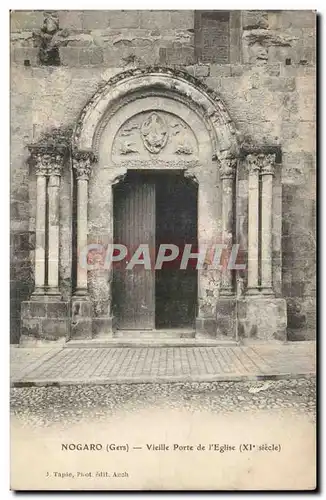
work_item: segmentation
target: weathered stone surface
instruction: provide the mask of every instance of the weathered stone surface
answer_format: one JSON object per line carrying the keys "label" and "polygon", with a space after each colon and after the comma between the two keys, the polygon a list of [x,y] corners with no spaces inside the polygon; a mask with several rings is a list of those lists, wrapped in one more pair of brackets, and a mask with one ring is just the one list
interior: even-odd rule
{"label": "weathered stone surface", "polygon": [[216,328],[218,336],[224,336],[230,338],[235,338],[236,318],[236,301],[234,297],[219,297],[217,301],[216,308]]}
{"label": "weathered stone surface", "polygon": [[44,301],[40,302],[35,301],[31,301],[27,302],[23,302],[22,305],[21,313],[23,317],[30,318],[36,317],[39,318],[46,317],[47,315],[47,305]]}
{"label": "weathered stone surface", "polygon": [[196,65],[195,68],[195,76],[199,78],[204,77],[206,77],[210,75],[210,69],[209,65]]}
{"label": "weathered stone surface", "polygon": [[52,341],[59,340],[57,339],[62,338],[68,339],[69,327],[69,323],[67,319],[49,318],[45,319],[40,322],[41,332],[40,337],[45,340]]}
{"label": "weathered stone surface", "polygon": [[[163,65],[189,65],[194,63],[195,61],[194,49],[190,47],[182,47],[178,48],[168,47],[166,48],[160,48],[159,54],[160,56],[160,63]],[[207,76],[207,72],[205,72],[204,76]]]}
{"label": "weathered stone surface", "polygon": [[215,318],[203,318],[197,317],[196,320],[196,331],[201,337],[201,335],[206,337],[208,336],[214,338],[216,337],[216,322]]}
{"label": "weathered stone surface", "polygon": [[106,339],[111,337],[109,336],[112,336],[115,329],[115,321],[113,317],[108,318],[106,317],[103,318],[97,317],[92,319],[92,334],[93,338],[101,338]]}
{"label": "weathered stone surface", "polygon": [[68,303],[64,302],[54,302],[56,303],[49,302],[47,305],[47,317],[50,318],[63,318],[68,316]]}
{"label": "weathered stone surface", "polygon": [[71,324],[70,335],[71,339],[83,339],[92,338],[92,305],[90,300],[86,298],[73,297],[71,304]]}
{"label": "weathered stone surface", "polygon": [[243,30],[268,28],[269,27],[268,18],[268,13],[263,11],[245,11],[243,12],[242,13],[242,26]]}
{"label": "weathered stone surface", "polygon": [[24,64],[30,66],[36,66],[39,64],[38,57],[38,49],[31,47],[15,47],[12,52],[11,60],[16,64],[22,65]]}
{"label": "weathered stone surface", "polygon": [[36,339],[38,339],[42,338],[42,334],[41,321],[39,318],[30,319],[22,318],[21,331],[21,335],[24,336],[32,337]]}
{"label": "weathered stone surface", "polygon": [[37,28],[42,24],[43,20],[43,11],[37,10],[33,11],[23,10],[11,10],[10,17],[11,25],[10,27],[12,32],[23,30],[31,30]]}
{"label": "weathered stone surface", "polygon": [[[209,70],[208,74],[212,77],[220,77],[231,76],[231,69],[231,65],[225,64],[215,64],[208,66]],[[239,65],[239,69],[243,67]],[[235,71],[234,75],[237,72]],[[206,75],[201,75],[204,76],[208,76]]]}
{"label": "weathered stone surface", "polygon": [[62,30],[63,29],[82,30],[83,28],[83,11],[73,10],[64,10],[62,11],[58,11],[59,24]]}
{"label": "weathered stone surface", "polygon": [[[156,11],[151,10],[151,11],[139,11],[140,17],[140,28],[164,30],[171,28],[171,12],[166,10],[165,11],[161,10],[154,10]],[[174,17],[174,20],[177,21],[177,25],[174,27],[179,27],[179,19]]]}
{"label": "weathered stone surface", "polygon": [[238,309],[238,334],[240,339],[249,339],[255,341],[282,341],[286,340],[287,317],[286,301],[284,299],[251,297],[247,297],[241,300],[241,305]]}
{"label": "weathered stone surface", "polygon": [[109,27],[111,15],[110,11],[97,10],[89,10],[87,11],[83,11],[82,16],[82,26],[84,30],[97,29],[101,29]]}
{"label": "weathered stone surface", "polygon": [[57,301],[52,297],[43,296],[41,297],[32,296],[30,301],[21,302],[21,335],[26,341],[26,337],[41,340],[52,341],[56,341],[60,338],[65,341],[69,338],[69,308],[67,302]]}

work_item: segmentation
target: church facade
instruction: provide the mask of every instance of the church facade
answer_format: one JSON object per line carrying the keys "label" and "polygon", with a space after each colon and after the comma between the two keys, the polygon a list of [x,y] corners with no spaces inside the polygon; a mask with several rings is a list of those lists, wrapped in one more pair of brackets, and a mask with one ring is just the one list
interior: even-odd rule
{"label": "church facade", "polygon": [[313,11],[13,11],[11,20],[11,342],[37,346],[83,340],[160,339],[169,334],[171,339],[186,338],[196,341],[267,342],[315,339],[315,264],[316,257],[315,242],[315,59],[316,17]]}

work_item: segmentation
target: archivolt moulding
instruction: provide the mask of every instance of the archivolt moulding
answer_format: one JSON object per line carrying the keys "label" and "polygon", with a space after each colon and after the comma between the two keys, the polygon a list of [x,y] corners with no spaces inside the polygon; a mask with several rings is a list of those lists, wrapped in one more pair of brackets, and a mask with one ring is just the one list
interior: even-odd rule
{"label": "archivolt moulding", "polygon": [[160,96],[164,95],[183,103],[197,113],[205,123],[211,138],[212,146],[218,156],[220,152],[227,151],[232,155],[238,155],[237,130],[224,104],[219,96],[200,81],[191,76],[186,71],[158,67],[160,68],[145,68],[132,70],[118,74],[101,86],[81,112],[74,131],[72,142],[73,149],[97,152],[98,134],[103,122],[113,113],[127,102],[131,100],[149,95]]}

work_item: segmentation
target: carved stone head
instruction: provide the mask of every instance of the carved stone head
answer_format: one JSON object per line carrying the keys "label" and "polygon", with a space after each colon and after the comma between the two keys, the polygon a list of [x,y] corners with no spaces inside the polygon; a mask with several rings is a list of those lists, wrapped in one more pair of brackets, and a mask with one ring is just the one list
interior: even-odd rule
{"label": "carved stone head", "polygon": [[59,22],[58,18],[50,13],[47,13],[44,18],[42,31],[49,34],[54,34],[59,28]]}
{"label": "carved stone head", "polygon": [[254,64],[266,64],[268,60],[268,49],[264,44],[264,43],[257,40],[254,43],[249,45],[248,47],[249,63]]}

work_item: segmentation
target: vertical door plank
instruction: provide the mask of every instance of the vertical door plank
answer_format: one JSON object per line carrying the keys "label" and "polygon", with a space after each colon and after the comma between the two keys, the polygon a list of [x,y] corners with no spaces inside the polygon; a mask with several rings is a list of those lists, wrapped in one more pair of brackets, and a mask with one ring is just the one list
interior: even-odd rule
{"label": "vertical door plank", "polygon": [[[114,209],[114,235],[116,243],[121,243],[127,246],[128,252],[127,261],[130,261],[134,253],[140,244],[147,244],[152,255],[155,244],[155,185],[150,177],[134,174],[127,177],[125,182],[115,188]],[[155,278],[154,263],[151,263],[151,269],[146,270],[143,265],[135,265],[132,270],[126,270],[126,260],[120,265],[114,267],[114,277],[113,298],[118,328],[128,330],[134,329],[138,330],[155,329]]]}

